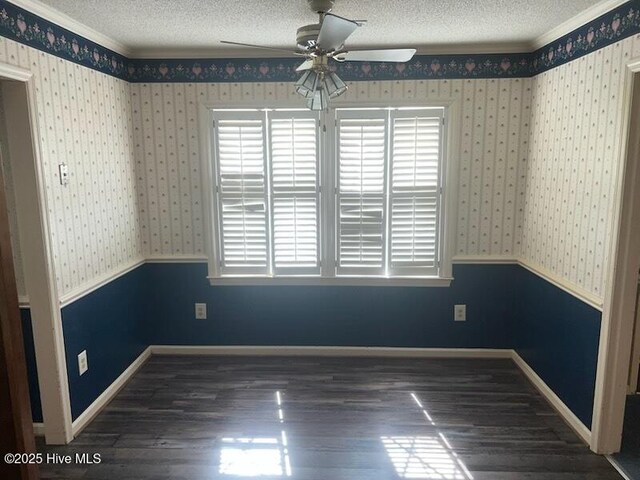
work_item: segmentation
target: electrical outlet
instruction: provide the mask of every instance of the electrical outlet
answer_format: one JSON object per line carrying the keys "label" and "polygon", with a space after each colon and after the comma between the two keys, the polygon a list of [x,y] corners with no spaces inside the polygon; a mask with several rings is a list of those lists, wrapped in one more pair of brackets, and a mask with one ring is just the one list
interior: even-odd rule
{"label": "electrical outlet", "polygon": [[466,321],[466,305],[454,305],[454,321]]}
{"label": "electrical outlet", "polygon": [[207,317],[207,312],[206,303],[196,303],[195,306],[195,318],[198,319],[206,319]]}
{"label": "electrical outlet", "polygon": [[79,375],[83,375],[88,369],[87,353],[85,349],[78,356],[78,361]]}

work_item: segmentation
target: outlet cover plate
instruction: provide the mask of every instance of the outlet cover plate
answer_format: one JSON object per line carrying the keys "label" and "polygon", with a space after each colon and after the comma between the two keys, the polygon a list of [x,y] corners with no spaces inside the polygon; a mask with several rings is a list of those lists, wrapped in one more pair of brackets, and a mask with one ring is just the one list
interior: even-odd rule
{"label": "outlet cover plate", "polygon": [[466,305],[460,304],[458,305],[454,305],[454,321],[466,321]]}
{"label": "outlet cover plate", "polygon": [[83,375],[88,369],[87,353],[85,349],[78,356],[78,361],[79,375]]}
{"label": "outlet cover plate", "polygon": [[206,303],[196,303],[195,306],[195,318],[198,319],[206,319],[207,317],[207,308]]}

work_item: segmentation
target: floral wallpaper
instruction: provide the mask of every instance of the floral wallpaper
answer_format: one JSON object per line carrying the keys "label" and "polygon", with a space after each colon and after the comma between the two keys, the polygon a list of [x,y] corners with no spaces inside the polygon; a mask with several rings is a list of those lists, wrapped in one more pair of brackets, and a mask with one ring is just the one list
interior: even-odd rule
{"label": "floral wallpaper", "polygon": [[[528,77],[532,75],[530,54],[509,54],[507,55],[464,55],[414,56],[412,60],[406,63],[366,62],[332,62],[329,67],[335,71],[346,81],[428,79],[443,79]],[[277,59],[247,59],[133,60],[129,65],[129,79],[133,82],[168,82],[177,81],[200,82],[242,82],[295,81],[301,76],[295,70],[302,60],[294,58],[279,58]]]}
{"label": "floral wallpaper", "polygon": [[[68,60],[131,82],[253,82],[294,81],[300,76],[295,70],[301,60],[288,58],[254,59],[129,59],[73,33],[4,0],[0,0],[0,35]],[[640,32],[640,0],[631,0],[533,53],[507,54],[440,55],[418,55],[406,63],[365,62],[333,63],[332,67],[346,81],[430,79],[501,78],[531,77]]]}
{"label": "floral wallpaper", "polygon": [[[451,155],[458,159],[456,229],[454,254],[465,256],[514,256],[519,251],[521,224],[521,202],[526,179],[532,78],[501,78],[497,79],[461,79],[352,82],[347,92],[335,100],[335,106],[385,99],[409,104],[420,100],[435,103],[456,99],[456,115],[459,121],[450,131],[458,140]],[[168,82],[163,83],[134,83],[130,85],[131,93],[135,152],[140,204],[141,236],[145,257],[204,256],[206,251],[205,242],[206,230],[202,199],[201,128],[198,104],[204,98],[213,103],[250,107],[275,100],[300,101],[290,84],[277,82],[227,83]]]}
{"label": "floral wallpaper", "polygon": [[538,74],[578,58],[640,32],[640,0],[632,0],[626,3],[532,53],[531,58],[534,73]]}
{"label": "floral wallpaper", "polygon": [[128,60],[123,56],[72,32],[56,25],[15,5],[4,0],[0,0],[0,35],[35,48],[52,54],[64,59],[99,71],[127,81],[127,71],[124,66]]}

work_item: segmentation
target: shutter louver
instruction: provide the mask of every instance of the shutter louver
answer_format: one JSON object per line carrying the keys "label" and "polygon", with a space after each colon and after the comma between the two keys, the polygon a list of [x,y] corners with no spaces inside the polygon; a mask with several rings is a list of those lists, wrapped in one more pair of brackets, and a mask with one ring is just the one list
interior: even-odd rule
{"label": "shutter louver", "polygon": [[320,266],[319,257],[319,193],[317,137],[317,116],[309,112],[271,112],[270,119],[271,168],[273,219],[274,265],[275,274],[318,274]]}
{"label": "shutter louver", "polygon": [[391,152],[390,213],[390,274],[410,274],[433,275],[437,273],[438,263],[438,216],[440,199],[439,190],[442,116],[399,111],[392,113]]}
{"label": "shutter louver", "polygon": [[266,274],[268,267],[267,200],[267,191],[265,171],[264,122],[259,113],[243,115],[237,112],[227,112],[216,119],[218,174],[218,195],[220,223],[221,265],[223,273],[258,274]]}
{"label": "shutter louver", "polygon": [[340,267],[353,269],[359,267],[370,268],[380,270],[383,265],[383,227],[384,200],[382,196],[373,196],[369,195],[360,197],[350,196],[341,196],[339,202],[340,209],[339,240]]}
{"label": "shutter louver", "polygon": [[337,123],[338,182],[337,201],[337,252],[338,256],[337,273],[346,275],[359,274],[379,275],[384,272],[385,260],[385,170],[387,150],[387,112],[379,111],[362,113],[345,111],[338,114]]}

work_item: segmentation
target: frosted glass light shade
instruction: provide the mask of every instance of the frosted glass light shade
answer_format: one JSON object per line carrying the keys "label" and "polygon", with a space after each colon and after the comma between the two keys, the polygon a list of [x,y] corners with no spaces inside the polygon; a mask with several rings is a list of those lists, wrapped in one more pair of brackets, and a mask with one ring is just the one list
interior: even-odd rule
{"label": "frosted glass light shade", "polygon": [[325,89],[321,87],[315,91],[314,95],[308,98],[307,103],[308,108],[312,110],[325,110],[328,106],[328,101],[329,97]]}
{"label": "frosted glass light shade", "polygon": [[295,89],[297,93],[307,98],[312,97],[317,90],[320,85],[321,76],[318,72],[311,70],[307,70],[302,76],[295,84]]}
{"label": "frosted glass light shade", "polygon": [[325,88],[330,98],[334,98],[338,96],[343,94],[348,89],[347,85],[333,72],[326,76],[325,77],[324,82]]}

